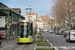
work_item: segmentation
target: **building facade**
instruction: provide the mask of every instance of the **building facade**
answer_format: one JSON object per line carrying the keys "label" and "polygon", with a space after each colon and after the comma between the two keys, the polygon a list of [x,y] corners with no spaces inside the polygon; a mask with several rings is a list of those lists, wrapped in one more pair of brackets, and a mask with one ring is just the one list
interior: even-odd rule
{"label": "building facade", "polygon": [[47,15],[42,16],[38,17],[36,22],[37,24],[38,30],[39,28],[44,29],[50,29],[51,25],[50,21],[50,17]]}
{"label": "building facade", "polygon": [[35,28],[36,24],[36,22],[37,14],[33,12],[32,13],[28,13],[26,12],[24,16],[26,20],[30,20],[33,21],[33,28]]}

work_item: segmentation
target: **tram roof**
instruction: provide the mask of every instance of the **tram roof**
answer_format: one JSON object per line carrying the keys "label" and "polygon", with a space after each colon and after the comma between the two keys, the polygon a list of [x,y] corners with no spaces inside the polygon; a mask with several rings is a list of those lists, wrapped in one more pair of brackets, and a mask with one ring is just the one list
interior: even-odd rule
{"label": "tram roof", "polygon": [[32,21],[28,20],[22,20],[18,21],[18,23],[22,22],[26,22],[33,23]]}

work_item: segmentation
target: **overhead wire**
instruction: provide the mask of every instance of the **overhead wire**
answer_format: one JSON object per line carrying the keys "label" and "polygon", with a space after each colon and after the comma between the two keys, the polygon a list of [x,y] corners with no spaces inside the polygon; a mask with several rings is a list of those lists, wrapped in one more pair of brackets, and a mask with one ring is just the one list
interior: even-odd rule
{"label": "overhead wire", "polygon": [[30,7],[28,4],[26,0],[25,1],[28,7]]}
{"label": "overhead wire", "polygon": [[18,2],[10,0],[9,0],[9,2],[12,2],[20,4],[25,4],[23,3]]}

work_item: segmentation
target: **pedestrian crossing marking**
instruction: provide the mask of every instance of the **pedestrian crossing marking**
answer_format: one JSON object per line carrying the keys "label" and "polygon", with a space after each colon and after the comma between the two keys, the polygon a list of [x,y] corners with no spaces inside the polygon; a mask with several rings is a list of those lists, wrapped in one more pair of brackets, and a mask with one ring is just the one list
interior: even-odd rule
{"label": "pedestrian crossing marking", "polygon": [[75,46],[51,46],[54,47],[64,49],[75,49]]}
{"label": "pedestrian crossing marking", "polygon": [[47,33],[49,34],[45,34],[45,36],[58,36],[56,37],[60,36],[64,36],[62,35],[51,34]]}

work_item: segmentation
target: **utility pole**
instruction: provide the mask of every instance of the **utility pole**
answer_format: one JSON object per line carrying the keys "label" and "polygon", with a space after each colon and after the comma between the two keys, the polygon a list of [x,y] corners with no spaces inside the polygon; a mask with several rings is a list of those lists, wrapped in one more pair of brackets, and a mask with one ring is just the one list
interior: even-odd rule
{"label": "utility pole", "polygon": [[28,10],[30,10],[30,14],[31,16],[31,12],[32,8],[27,8],[25,9],[27,13],[27,17],[28,15]]}

